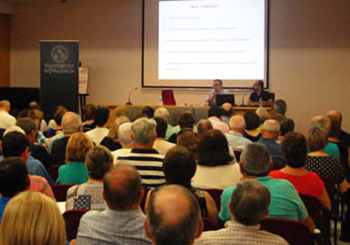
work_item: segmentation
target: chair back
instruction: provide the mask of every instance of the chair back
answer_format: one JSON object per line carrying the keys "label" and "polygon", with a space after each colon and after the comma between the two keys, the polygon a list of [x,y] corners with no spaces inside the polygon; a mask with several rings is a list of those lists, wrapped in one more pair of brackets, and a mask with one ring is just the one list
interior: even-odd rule
{"label": "chair back", "polygon": [[176,102],[174,97],[174,93],[172,89],[166,89],[162,90],[162,96],[163,104],[166,105],[176,105]]}
{"label": "chair back", "polygon": [[330,199],[334,199],[333,198],[336,188],[335,184],[332,178],[325,176],[320,176],[320,177],[322,180],[324,184]]}
{"label": "chair back", "polygon": [[299,222],[284,219],[276,218],[266,218],[262,220],[261,225],[261,229],[280,236],[284,238],[289,244],[298,245],[309,245],[313,244],[312,237],[308,230],[308,228],[304,225]]}
{"label": "chair back", "polygon": [[202,217],[202,220],[204,224],[203,231],[217,230],[219,228],[217,224],[210,218],[206,217]]}
{"label": "chair back", "polygon": [[208,192],[215,202],[217,207],[217,210],[220,210],[221,206],[221,195],[223,191],[222,189],[203,189],[207,192]]}
{"label": "chair back", "polygon": [[315,222],[320,221],[321,216],[324,214],[328,213],[327,211],[322,205],[318,199],[312,196],[307,195],[299,194],[310,216]]}
{"label": "chair back", "polygon": [[58,165],[53,165],[49,167],[48,172],[53,181],[55,181],[55,183],[58,178],[58,170],[61,165],[56,164]]}
{"label": "chair back", "polygon": [[64,221],[65,219],[66,230],[66,234],[68,241],[73,240],[71,239],[76,239],[79,225],[81,217],[87,212],[90,210],[84,209],[76,209],[74,210],[70,210],[66,211],[63,215]]}
{"label": "chair back", "polygon": [[74,184],[56,184],[53,188],[53,192],[56,200],[57,202],[61,202],[66,201],[67,192],[70,187],[74,186]]}

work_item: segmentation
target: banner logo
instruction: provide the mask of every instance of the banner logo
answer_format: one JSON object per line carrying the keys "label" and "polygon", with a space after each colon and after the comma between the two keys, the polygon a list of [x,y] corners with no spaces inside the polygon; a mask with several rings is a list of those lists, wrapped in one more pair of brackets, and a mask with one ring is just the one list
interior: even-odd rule
{"label": "banner logo", "polygon": [[62,63],[66,61],[69,55],[69,53],[65,46],[59,45],[55,45],[57,46],[54,46],[51,52],[51,57],[54,62],[58,63]]}

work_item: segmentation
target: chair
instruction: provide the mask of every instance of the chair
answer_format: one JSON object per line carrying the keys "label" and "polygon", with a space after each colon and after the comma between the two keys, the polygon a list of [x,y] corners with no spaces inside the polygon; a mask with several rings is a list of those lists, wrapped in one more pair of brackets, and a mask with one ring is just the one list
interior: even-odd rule
{"label": "chair", "polygon": [[166,89],[162,90],[162,96],[163,104],[166,105],[176,105],[176,102],[174,97],[174,93],[172,89]]}
{"label": "chair", "polygon": [[240,158],[242,151],[238,150],[234,150],[234,152],[237,162],[240,162]]}
{"label": "chair", "polygon": [[203,231],[217,230],[219,228],[215,222],[210,218],[206,217],[202,217],[202,220],[204,224]]}
{"label": "chair", "polygon": [[222,189],[204,189],[205,191],[209,193],[214,200],[216,204],[218,211],[220,211],[221,205],[221,195],[223,191]]}
{"label": "chair", "polygon": [[70,210],[66,211],[63,215],[64,221],[65,219],[66,230],[66,234],[68,241],[69,241],[76,238],[80,221],[81,217],[87,212],[90,210],[84,209],[76,209],[74,210]]}
{"label": "chair", "polygon": [[309,232],[307,227],[304,225],[298,222],[290,220],[275,218],[266,218],[262,220],[260,229],[263,230],[267,231],[280,236],[284,238],[289,244],[296,245],[309,245],[313,244],[312,236]]}
{"label": "chair", "polygon": [[74,186],[74,184],[57,184],[53,187],[53,191],[56,201],[59,202],[66,201],[67,192],[70,187]]}
{"label": "chair", "polygon": [[53,181],[56,181],[58,178],[58,170],[61,165],[53,165],[49,167],[48,172]]}

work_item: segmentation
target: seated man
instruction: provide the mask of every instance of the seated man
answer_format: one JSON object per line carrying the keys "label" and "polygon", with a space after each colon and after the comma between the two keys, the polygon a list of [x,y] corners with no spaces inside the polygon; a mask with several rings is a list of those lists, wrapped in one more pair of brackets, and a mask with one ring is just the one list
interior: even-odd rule
{"label": "seated man", "polygon": [[280,144],[277,143],[278,137],[280,133],[280,127],[279,122],[273,119],[269,119],[264,122],[262,130],[262,137],[256,142],[263,144],[267,149],[271,156],[274,163],[278,163],[284,165],[285,165],[285,162],[283,158],[282,150]]}
{"label": "seated man", "polygon": [[178,122],[180,127],[180,131],[177,133],[173,133],[175,134],[171,135],[168,141],[172,143],[177,143],[177,136],[184,130],[189,130],[193,131],[195,120],[194,116],[188,111],[187,111],[180,114]]}
{"label": "seated man", "polygon": [[124,156],[130,153],[131,150],[133,145],[132,132],[132,128],[131,130],[132,124],[131,122],[128,122],[121,125],[120,126],[118,130],[118,134],[119,140],[122,146],[122,148],[120,149],[114,150],[116,151],[111,152],[113,157],[113,163],[116,164],[118,156]]}
{"label": "seated man", "polygon": [[144,186],[151,187],[155,187],[165,184],[165,179],[162,167],[163,161],[164,156],[159,154],[154,148],[153,150],[153,144],[156,138],[156,123],[154,119],[140,118],[133,122],[131,127],[132,131],[132,137],[134,142],[133,147],[130,153],[124,156],[119,156],[117,159],[116,164],[120,164],[132,166],[136,168],[141,177],[143,187]]}
{"label": "seated man", "polygon": [[103,138],[107,136],[109,131],[105,126],[107,123],[109,119],[109,109],[106,107],[101,107],[97,109],[96,108],[94,120],[96,126],[97,127],[85,133],[93,140],[93,142],[97,145],[99,145]]}
{"label": "seated man", "polygon": [[1,222],[2,216],[5,208],[10,199],[20,192],[25,190],[29,186],[28,175],[28,171],[25,164],[21,158],[10,157],[0,162],[0,195],[1,193],[0,202],[0,224]]}
{"label": "seated man", "polygon": [[255,180],[250,179],[248,180],[244,180],[237,184],[235,191],[231,194],[231,199],[229,203],[229,207],[232,218],[232,220],[226,223],[226,227],[217,231],[212,231],[204,232],[202,236],[196,241],[196,245],[214,245],[228,244],[233,245],[256,244],[268,245],[273,244],[287,245],[288,243],[281,237],[259,229],[259,225],[263,218],[267,216],[269,211],[268,210],[271,198],[269,190],[261,183]]}
{"label": "seated man", "polygon": [[146,210],[147,219],[145,223],[145,231],[152,241],[152,245],[193,245],[195,238],[199,237],[202,233],[203,225],[201,218],[200,210],[198,202],[194,195],[188,190],[181,186],[177,185],[168,185],[155,190],[152,194]]}
{"label": "seated man", "polygon": [[134,168],[126,166],[116,166],[105,176],[104,183],[104,195],[107,205],[106,210],[102,211],[91,211],[87,213],[81,218],[77,236],[77,243],[85,245],[99,245],[122,244],[128,244],[151,245],[151,241],[146,237],[143,225],[145,221],[145,217],[141,210],[139,205],[143,194],[141,187],[141,179],[137,172]]}
{"label": "seated man", "polygon": [[9,114],[11,106],[9,101],[7,100],[1,100],[0,103],[0,128],[2,129],[6,129],[16,124],[16,118]]}
{"label": "seated man", "polygon": [[258,105],[265,106],[271,106],[273,103],[273,101],[269,92],[265,91],[264,90],[264,83],[262,80],[258,80],[253,84],[253,88],[254,92],[252,93],[251,94],[247,104],[249,105],[247,106],[260,106]]}
{"label": "seated man", "polygon": [[[297,221],[299,221],[308,227],[310,233],[313,233],[315,226],[312,220],[309,216],[305,206],[299,195],[293,185],[289,181],[277,179],[274,179],[268,176],[271,166],[271,157],[263,144],[254,143],[247,146],[243,151],[241,157],[241,171],[244,179],[253,178],[265,185],[271,193],[271,202],[269,206],[269,217],[282,218]],[[229,187],[224,190],[221,196],[221,209],[218,217],[223,221],[231,220],[229,205],[230,198],[236,187]]]}
{"label": "seated man", "polygon": [[201,119],[197,124],[197,136],[199,140],[200,140],[206,136],[208,131],[212,129],[213,129],[212,123],[207,119]]}
{"label": "seated man", "polygon": [[243,136],[243,133],[246,126],[244,118],[240,115],[236,115],[231,117],[229,127],[230,125],[230,131],[227,133],[225,135],[229,144],[229,146],[232,150],[236,150],[241,151],[249,144],[253,142]]}
{"label": "seated man", "polygon": [[229,91],[225,89],[223,89],[223,84],[222,80],[218,79],[217,79],[213,81],[213,91],[212,89],[209,93],[209,105],[216,105],[216,95],[219,94],[229,94]]}

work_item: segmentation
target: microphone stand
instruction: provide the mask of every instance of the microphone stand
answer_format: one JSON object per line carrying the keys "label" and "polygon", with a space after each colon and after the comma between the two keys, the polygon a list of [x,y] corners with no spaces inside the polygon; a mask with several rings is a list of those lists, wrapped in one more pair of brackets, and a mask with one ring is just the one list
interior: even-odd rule
{"label": "microphone stand", "polygon": [[129,94],[128,103],[127,101],[126,105],[132,105],[131,100],[131,96],[134,91],[138,89],[138,87],[134,87],[136,88],[133,88]]}

